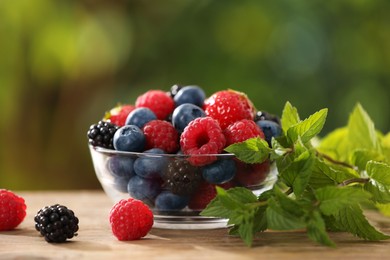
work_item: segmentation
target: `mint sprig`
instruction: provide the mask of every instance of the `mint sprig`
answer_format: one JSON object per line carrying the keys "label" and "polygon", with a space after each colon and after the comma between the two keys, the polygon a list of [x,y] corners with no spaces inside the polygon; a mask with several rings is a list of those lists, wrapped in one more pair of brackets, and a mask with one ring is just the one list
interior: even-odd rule
{"label": "mint sprig", "polygon": [[261,138],[253,138],[241,143],[230,145],[225,151],[235,154],[237,158],[247,163],[260,163],[268,159],[273,160],[277,170],[277,178],[271,188],[257,197],[248,189],[239,187],[227,190],[217,187],[217,196],[200,215],[227,218],[230,226],[230,234],[240,236],[247,245],[252,245],[254,237],[265,230],[300,230],[305,229],[309,238],[323,245],[334,247],[335,243],[330,238],[327,232],[335,230],[349,232],[365,240],[382,240],[390,237],[375,228],[365,217],[364,210],[367,205],[375,206],[385,215],[390,216],[390,134],[384,135],[376,129],[370,117],[360,104],[356,105],[350,116],[346,126],[335,130],[322,139],[318,137],[325,123],[328,110],[324,108],[301,121],[297,109],[287,102],[283,110],[281,119],[283,135],[272,139],[272,148]]}

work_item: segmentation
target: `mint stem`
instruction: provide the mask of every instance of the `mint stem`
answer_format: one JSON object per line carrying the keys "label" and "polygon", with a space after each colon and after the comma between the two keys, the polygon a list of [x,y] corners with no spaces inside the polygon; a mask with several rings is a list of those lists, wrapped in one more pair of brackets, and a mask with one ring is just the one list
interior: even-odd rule
{"label": "mint stem", "polygon": [[325,154],[321,153],[317,151],[316,152],[317,156],[319,156],[334,164],[339,165],[356,170],[356,169],[357,168],[352,165],[345,162],[340,161],[336,160]]}
{"label": "mint stem", "polygon": [[353,183],[361,183],[365,184],[366,183],[371,179],[367,178],[351,178],[353,179],[349,179],[344,181],[337,186],[341,187],[346,186]]}

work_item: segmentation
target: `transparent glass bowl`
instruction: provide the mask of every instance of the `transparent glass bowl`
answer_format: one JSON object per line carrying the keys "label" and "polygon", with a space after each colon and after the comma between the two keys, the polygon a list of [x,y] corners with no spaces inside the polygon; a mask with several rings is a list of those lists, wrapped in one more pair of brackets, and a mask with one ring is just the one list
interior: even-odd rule
{"label": "transparent glass bowl", "polygon": [[[91,155],[96,175],[105,192],[114,203],[129,197],[142,200],[149,205],[154,214],[154,227],[169,229],[209,229],[226,227],[227,223],[226,219],[201,216],[199,214],[215,194],[215,184],[226,189],[239,186],[248,188],[258,195],[271,187],[276,177],[274,167],[267,161],[261,164],[245,164],[237,160],[233,154],[226,154],[190,156],[179,154],[158,154],[127,152],[122,152],[89,145]],[[233,166],[234,178],[222,184],[208,183],[203,176],[204,166],[193,166],[199,162],[212,161],[212,164],[224,160],[230,161],[228,172]],[[184,184],[178,186],[178,182]],[[187,175],[191,177],[182,177]]]}

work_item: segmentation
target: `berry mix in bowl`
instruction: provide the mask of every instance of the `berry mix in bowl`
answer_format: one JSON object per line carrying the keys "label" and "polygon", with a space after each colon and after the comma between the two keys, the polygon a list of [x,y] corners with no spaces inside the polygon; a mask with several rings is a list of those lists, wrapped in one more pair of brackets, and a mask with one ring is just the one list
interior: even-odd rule
{"label": "berry mix in bowl", "polygon": [[262,138],[271,146],[271,138],[282,134],[279,117],[263,111],[258,111],[248,97],[243,93],[232,90],[221,90],[207,97],[203,89],[197,86],[182,86],[174,85],[168,92],[161,90],[150,90],[137,98],[134,104],[121,105],[108,111],[103,119],[92,125],[88,131],[89,146],[96,175],[107,195],[115,202],[129,198],[140,200],[150,207],[154,215],[154,228],[191,229],[214,228],[226,227],[227,220],[202,216],[198,215],[217,195],[216,187],[227,189],[235,187],[245,187],[251,190],[257,195],[269,188],[273,173],[272,163],[268,159],[261,163],[249,164],[240,161],[232,154],[225,151],[229,145],[242,142],[251,138]]}

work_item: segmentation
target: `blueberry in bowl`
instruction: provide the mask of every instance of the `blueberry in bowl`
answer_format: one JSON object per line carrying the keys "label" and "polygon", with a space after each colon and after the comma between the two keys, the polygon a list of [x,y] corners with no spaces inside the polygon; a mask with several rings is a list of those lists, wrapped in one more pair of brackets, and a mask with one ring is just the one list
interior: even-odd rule
{"label": "blueberry in bowl", "polygon": [[169,92],[151,90],[139,96],[132,111],[124,110],[128,114],[116,115],[126,119],[123,126],[116,125],[107,117],[90,127],[87,133],[90,153],[96,175],[103,189],[114,204],[122,199],[131,198],[143,201],[154,213],[154,228],[185,229],[206,229],[227,227],[227,219],[200,216],[200,212],[217,196],[217,186],[225,189],[244,187],[258,195],[271,187],[275,174],[274,168],[268,158],[260,163],[248,164],[241,161],[233,154],[225,151],[229,145],[242,142],[250,138],[260,138],[268,141],[279,134],[280,126],[275,118],[263,113],[259,116],[253,104],[245,94],[232,90],[218,91],[207,98],[200,87],[193,85],[189,86],[176,86]]}

